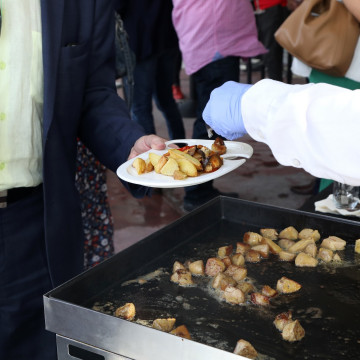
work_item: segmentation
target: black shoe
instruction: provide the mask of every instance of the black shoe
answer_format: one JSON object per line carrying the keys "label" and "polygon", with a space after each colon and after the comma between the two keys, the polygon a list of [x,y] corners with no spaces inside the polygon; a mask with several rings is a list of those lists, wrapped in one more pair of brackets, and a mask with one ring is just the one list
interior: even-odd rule
{"label": "black shoe", "polygon": [[192,199],[188,199],[185,197],[183,202],[183,206],[184,210],[189,212],[194,210],[199,207],[211,200],[219,196],[225,196],[234,198],[238,198],[238,193],[233,192],[225,193],[226,192],[221,192],[217,189],[213,189],[213,191],[205,196],[200,198]]}

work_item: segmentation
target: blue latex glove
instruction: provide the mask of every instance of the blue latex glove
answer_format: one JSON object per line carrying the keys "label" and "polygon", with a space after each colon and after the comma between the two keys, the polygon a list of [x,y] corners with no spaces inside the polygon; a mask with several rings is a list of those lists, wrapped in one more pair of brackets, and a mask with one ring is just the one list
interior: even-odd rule
{"label": "blue latex glove", "polygon": [[241,108],[241,100],[243,95],[252,85],[239,83],[232,81],[228,81],[218,88],[214,89],[211,93],[210,98],[203,112],[203,120],[218,134],[229,140],[233,140],[243,136],[247,133],[243,123]]}

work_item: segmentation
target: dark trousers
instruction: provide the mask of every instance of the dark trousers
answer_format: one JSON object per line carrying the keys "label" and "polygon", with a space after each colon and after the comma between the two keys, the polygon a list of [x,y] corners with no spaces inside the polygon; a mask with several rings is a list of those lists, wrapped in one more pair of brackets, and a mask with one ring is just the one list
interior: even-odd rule
{"label": "dark trousers", "polygon": [[[229,81],[239,82],[240,74],[239,57],[230,56],[219,60],[211,62],[192,75],[197,98],[196,119],[193,126],[193,130],[192,139],[209,139],[202,113],[210,97],[211,91]],[[203,184],[187,187],[185,189],[185,199],[191,200],[202,198],[206,199],[213,190],[212,181]],[[214,133],[212,139],[215,139],[218,135]]]}
{"label": "dark trousers", "polygon": [[264,63],[267,75],[267,77],[274,80],[283,81],[283,48],[276,42],[274,35],[276,31],[285,20],[289,13],[288,8],[278,5],[265,9],[262,13],[256,15],[256,19],[259,39],[268,50],[269,52],[263,56]]}
{"label": "dark trousers", "polygon": [[134,82],[135,80],[133,103],[131,111],[133,120],[140,124],[145,130],[146,134],[155,134],[156,132],[152,110],[153,105],[152,101],[154,100],[156,105],[164,117],[166,122],[170,139],[181,139],[185,138],[185,131],[180,112],[172,94],[172,87],[175,70],[175,64],[177,53],[176,48],[166,50],[160,54],[154,55],[146,59],[137,62],[134,73]]}
{"label": "dark trousers", "polygon": [[0,359],[9,360],[56,360],[56,350],[55,335],[45,330],[43,299],[43,294],[49,291],[52,287],[47,267],[46,253],[44,237],[44,216],[42,191],[41,187],[35,193],[0,210]]}

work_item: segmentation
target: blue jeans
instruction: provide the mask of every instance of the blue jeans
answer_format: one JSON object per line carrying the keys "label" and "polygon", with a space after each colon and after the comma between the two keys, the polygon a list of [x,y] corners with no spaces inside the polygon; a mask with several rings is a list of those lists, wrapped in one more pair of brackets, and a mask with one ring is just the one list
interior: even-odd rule
{"label": "blue jeans", "polygon": [[152,109],[152,100],[154,99],[156,105],[163,115],[166,121],[169,137],[171,139],[180,139],[185,138],[185,131],[181,115],[177,105],[172,95],[172,85],[175,71],[176,49],[168,49],[158,55],[152,56],[144,60],[137,62],[134,73],[134,80],[135,82],[133,104],[131,110],[132,118],[144,128],[147,134],[156,134]]}
{"label": "blue jeans", "polygon": [[[202,113],[210,97],[211,91],[228,81],[234,81],[239,82],[240,73],[239,62],[239,57],[230,56],[210,63],[192,75],[197,97],[197,110],[196,108],[197,117],[193,126],[193,139],[208,139],[208,136],[205,123],[202,117]],[[214,191],[212,184],[214,182],[210,181],[206,183],[185,188],[185,199],[188,200],[195,201],[199,200],[201,202],[210,199],[212,194]],[[218,135],[214,133],[212,139],[215,139]]]}

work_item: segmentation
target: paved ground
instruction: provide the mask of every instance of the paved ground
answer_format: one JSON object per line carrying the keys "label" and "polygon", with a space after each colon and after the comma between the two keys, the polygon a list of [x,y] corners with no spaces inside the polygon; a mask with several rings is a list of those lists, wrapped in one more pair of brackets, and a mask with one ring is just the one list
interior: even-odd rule
{"label": "paved ground", "polygon": [[[267,145],[253,141],[250,137],[246,136],[240,140],[253,146],[254,155],[236,170],[216,180],[213,184],[220,190],[226,192],[237,192],[240,199],[242,199],[294,209],[299,208],[310,196],[298,195],[291,192],[290,187],[294,185],[302,185],[308,183],[314,178],[302,170],[282,166],[277,163]],[[115,251],[117,252],[140,240],[179,218],[186,213],[182,210],[182,200],[184,192],[183,188],[173,189],[166,189],[149,197],[142,199],[134,199],[121,184],[115,174],[108,172],[108,181],[109,196],[115,227]],[[160,113],[154,108],[156,127],[158,135],[168,138],[165,122]],[[191,137],[194,118],[190,117],[184,117],[187,137]],[[189,99],[189,78],[182,72],[182,90]],[[293,82],[302,83],[303,79],[294,79]],[[253,78],[255,82],[259,75],[255,72]],[[242,74],[241,81],[246,82],[245,74]],[[179,105],[184,107],[186,103]]]}

